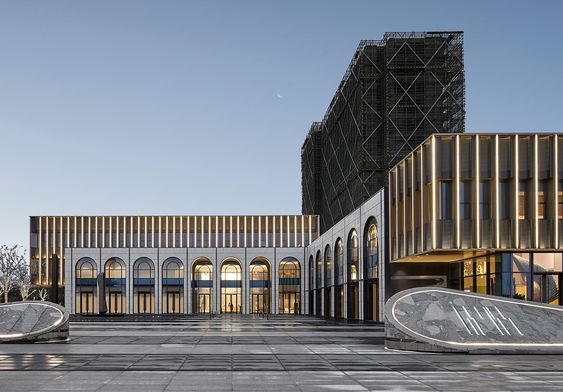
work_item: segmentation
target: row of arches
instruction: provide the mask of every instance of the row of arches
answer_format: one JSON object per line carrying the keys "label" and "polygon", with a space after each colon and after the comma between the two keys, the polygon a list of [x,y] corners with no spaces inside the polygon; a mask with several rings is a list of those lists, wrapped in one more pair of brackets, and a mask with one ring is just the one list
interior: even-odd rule
{"label": "row of arches", "polygon": [[[364,289],[364,319],[377,320],[378,310],[378,287],[379,267],[378,236],[377,221],[372,217],[367,220],[364,229],[363,262],[360,263],[360,247],[358,234],[356,229],[352,228],[348,233],[345,245],[341,237],[336,238],[332,249],[330,244],[326,244],[323,251],[319,249],[314,256],[310,254],[308,263],[309,275],[309,310],[310,314],[329,316],[333,314],[337,318],[360,319],[360,284]],[[347,289],[347,315],[344,307],[345,291]]]}
{"label": "row of arches", "polygon": [[[132,314],[155,314],[155,293],[157,289],[155,278],[155,264],[150,258],[142,257],[133,262],[132,277],[133,293]],[[184,265],[178,258],[172,257],[164,261],[162,266],[161,293],[162,313],[184,313]],[[286,257],[279,263],[279,303],[278,314],[300,314],[301,268],[300,262],[292,257]],[[98,273],[95,260],[85,257],[77,261],[75,268],[75,277],[76,313],[87,314],[97,313]],[[221,263],[219,278],[220,282],[219,311],[223,313],[242,313],[242,269],[240,261],[235,258],[228,258]],[[249,265],[248,277],[249,283],[249,313],[271,313],[271,264],[266,258],[256,258]],[[213,264],[208,258],[198,258],[192,264],[191,285],[192,309],[187,310],[192,313],[210,313],[214,310]],[[106,261],[103,268],[104,275],[105,297],[108,313],[113,314],[121,314],[126,312],[127,289],[127,272],[125,262],[116,256]]]}

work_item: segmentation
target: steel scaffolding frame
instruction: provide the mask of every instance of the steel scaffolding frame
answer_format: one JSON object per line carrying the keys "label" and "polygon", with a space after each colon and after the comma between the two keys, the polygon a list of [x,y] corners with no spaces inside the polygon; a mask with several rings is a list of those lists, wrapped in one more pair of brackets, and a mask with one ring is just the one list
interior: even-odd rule
{"label": "steel scaffolding frame", "polygon": [[321,234],[357,207],[386,184],[388,169],[396,164],[433,133],[458,133],[464,131],[465,113],[465,94],[462,32],[385,33],[383,40],[367,40],[361,41],[321,122],[313,124],[302,148],[302,213],[307,214],[317,214],[321,216]]}

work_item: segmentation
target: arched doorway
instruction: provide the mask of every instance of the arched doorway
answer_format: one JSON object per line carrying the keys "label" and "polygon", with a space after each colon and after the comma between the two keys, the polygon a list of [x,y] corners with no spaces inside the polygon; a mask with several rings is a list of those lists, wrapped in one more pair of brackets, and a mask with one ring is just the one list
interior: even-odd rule
{"label": "arched doorway", "polygon": [[309,315],[314,315],[314,295],[315,287],[314,260],[313,255],[310,255],[309,260],[308,266],[309,270],[309,278],[308,303],[309,307],[308,312]]}
{"label": "arched doorway", "polygon": [[300,291],[301,287],[300,285],[301,267],[299,261],[292,257],[286,257],[280,262],[279,271],[279,314],[300,314],[300,306],[301,300]]}
{"label": "arched doorway", "polygon": [[344,309],[344,246],[342,241],[339,237],[335,243],[334,254],[334,274],[335,296],[334,300],[335,318],[345,318]]}
{"label": "arched doorway", "polygon": [[372,217],[367,221],[364,232],[364,276],[365,292],[364,296],[365,300],[364,313],[364,318],[368,320],[378,321],[378,288],[379,266],[378,245],[378,241],[377,237],[378,233],[376,220]]}
{"label": "arched doorway", "polygon": [[323,272],[322,259],[322,255],[319,249],[316,254],[315,265],[315,285],[316,289],[315,306],[316,304],[315,311],[315,315],[319,317],[323,315],[322,308],[322,302],[323,280],[322,276]]}
{"label": "arched doorway", "polygon": [[125,263],[119,258],[115,257],[109,259],[105,264],[104,270],[105,280],[107,310],[109,314],[123,314],[126,310],[126,274]]}
{"label": "arched doorway", "polygon": [[234,259],[229,259],[224,261],[221,267],[221,313],[242,313],[242,291],[241,266],[238,260]]}
{"label": "arched doorway", "polygon": [[207,259],[198,259],[193,263],[192,280],[192,309],[193,313],[212,313],[213,283],[213,267],[211,262]]}
{"label": "arched doorway", "polygon": [[270,313],[270,268],[269,263],[265,260],[259,259],[252,261],[249,267],[250,305],[250,313]]}
{"label": "arched doorway", "polygon": [[184,301],[184,272],[183,263],[179,259],[172,257],[165,260],[162,269],[162,291],[163,313],[170,313],[174,314],[183,313]]}
{"label": "arched doorway", "polygon": [[97,270],[95,261],[90,258],[82,258],[76,263],[75,274],[76,279],[75,282],[76,286],[75,293],[75,312],[81,314],[93,314],[97,312],[97,279]]}
{"label": "arched doorway", "polygon": [[133,313],[138,314],[150,314],[154,313],[155,272],[154,264],[150,258],[142,257],[135,261],[133,268],[133,284],[134,304]]}
{"label": "arched doorway", "polygon": [[358,238],[356,230],[352,229],[349,233],[347,247],[347,268],[348,308],[347,315],[349,319],[359,319],[359,255]]}
{"label": "arched doorway", "polygon": [[330,245],[326,245],[324,255],[324,273],[325,277],[324,292],[325,314],[324,312],[325,317],[332,317],[332,303],[333,305],[332,296],[332,288],[333,284],[332,277],[333,269],[332,260],[331,249]]}

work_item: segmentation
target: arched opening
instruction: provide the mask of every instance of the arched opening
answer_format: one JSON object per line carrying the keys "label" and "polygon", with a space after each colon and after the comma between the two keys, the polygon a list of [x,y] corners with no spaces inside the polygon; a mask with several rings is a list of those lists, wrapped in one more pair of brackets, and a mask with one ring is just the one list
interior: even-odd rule
{"label": "arched opening", "polygon": [[193,313],[212,313],[213,274],[213,267],[211,262],[207,259],[198,259],[193,263],[192,278],[192,307]]}
{"label": "arched opening", "polygon": [[379,265],[378,242],[377,236],[378,234],[376,218],[371,217],[366,224],[364,232],[364,272],[365,292],[364,296],[365,300],[364,313],[364,318],[368,320],[378,321],[378,309]]}
{"label": "arched opening", "polygon": [[292,314],[296,315],[300,314],[300,305],[301,301],[300,292],[301,287],[300,285],[301,267],[299,261],[292,257],[286,257],[280,262],[279,271],[279,314]]}
{"label": "arched opening", "polygon": [[332,261],[331,249],[330,245],[326,245],[324,253],[324,274],[325,278],[324,291],[324,297],[325,311],[324,313],[325,317],[331,317],[332,313],[332,287],[333,283],[332,278],[332,274],[333,270]]}
{"label": "arched opening", "polygon": [[184,301],[184,269],[182,261],[174,257],[172,257],[165,260],[162,267],[162,291],[163,313],[170,313],[174,314],[183,313]]}
{"label": "arched opening", "polygon": [[109,259],[105,264],[104,271],[105,277],[106,299],[106,303],[108,307],[108,314],[123,314],[126,310],[126,274],[125,263],[119,258],[114,257]]}
{"label": "arched opening", "polygon": [[322,307],[322,302],[323,280],[323,268],[322,263],[323,263],[321,251],[319,249],[316,254],[315,263],[315,285],[316,289],[315,306],[316,304],[315,311],[315,315],[319,316],[323,316]]}
{"label": "arched opening", "polygon": [[342,240],[338,238],[335,243],[334,256],[334,273],[335,295],[335,302],[334,306],[335,312],[335,318],[344,318],[344,273],[344,248]]}
{"label": "arched opening", "polygon": [[142,257],[135,261],[133,268],[133,284],[134,304],[133,313],[138,314],[150,314],[154,313],[155,272],[154,264],[150,258]]}
{"label": "arched opening", "polygon": [[75,312],[81,314],[93,314],[97,313],[97,279],[97,270],[95,261],[90,258],[82,258],[76,263],[75,272],[75,286]]}
{"label": "arched opening", "polygon": [[352,229],[349,234],[347,245],[347,273],[348,303],[348,319],[359,319],[359,255],[358,238],[356,230]]}
{"label": "arched opening", "polygon": [[238,260],[234,259],[229,259],[224,261],[221,267],[221,313],[242,313],[242,285],[241,266]]}
{"label": "arched opening", "polygon": [[268,261],[261,259],[256,259],[251,262],[249,269],[250,302],[250,313],[270,313],[270,267]]}
{"label": "arched opening", "polygon": [[309,305],[308,314],[310,315],[314,315],[314,297],[315,285],[314,264],[314,260],[313,255],[310,255],[309,259],[309,263],[308,267],[309,271],[309,280],[308,301]]}

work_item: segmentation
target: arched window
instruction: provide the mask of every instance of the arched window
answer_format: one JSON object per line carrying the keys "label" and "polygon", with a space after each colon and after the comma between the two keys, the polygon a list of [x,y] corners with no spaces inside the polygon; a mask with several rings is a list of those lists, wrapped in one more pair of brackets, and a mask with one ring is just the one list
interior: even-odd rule
{"label": "arched window", "polygon": [[301,267],[299,261],[292,257],[286,257],[280,262],[279,271],[279,314],[300,314],[300,303],[301,299],[300,292],[300,285]]}
{"label": "arched window", "polygon": [[323,286],[322,275],[323,270],[322,261],[322,257],[321,252],[322,251],[318,250],[316,256],[316,264],[315,268],[316,268],[315,272],[316,282],[316,288],[319,289]]}
{"label": "arched window", "polygon": [[207,259],[203,258],[195,261],[193,265],[192,282],[192,293],[193,313],[209,313],[212,311],[213,269],[212,263]]}
{"label": "arched window", "polygon": [[314,264],[314,260],[312,254],[309,259],[309,290],[311,290],[311,291],[315,289],[315,283]]}
{"label": "arched window", "polygon": [[172,257],[164,261],[162,269],[163,270],[162,277],[162,291],[163,313],[183,313],[184,300],[184,272],[183,263],[178,258]]}
{"label": "arched window", "polygon": [[97,306],[96,302],[97,294],[97,270],[95,261],[90,258],[82,258],[77,262],[75,271],[76,281],[75,298],[76,312],[82,314],[92,314],[97,312]]}
{"label": "arched window", "polygon": [[76,269],[76,279],[91,279],[97,277],[97,271],[94,260],[87,258],[82,258],[77,262]]}
{"label": "arched window", "polygon": [[324,255],[324,260],[325,282],[325,286],[330,286],[333,284],[332,279],[332,268],[333,270],[332,261],[331,249],[330,245],[326,245]]}
{"label": "arched window", "polygon": [[183,264],[179,259],[175,258],[169,258],[164,262],[163,267],[163,279],[183,279]]}
{"label": "arched window", "polygon": [[154,268],[154,264],[150,258],[142,257],[135,261],[133,268],[133,278],[134,300],[134,304],[133,313],[148,314],[154,313],[154,279],[155,273]]}
{"label": "arched window", "polygon": [[339,285],[344,283],[344,249],[342,239],[338,238],[335,244],[334,268],[335,278],[335,284]]}
{"label": "arched window", "polygon": [[256,259],[250,263],[249,270],[250,308],[250,313],[255,313],[260,314],[265,313],[269,313],[270,309],[270,271],[269,264],[266,260]]}
{"label": "arched window", "polygon": [[106,262],[105,269],[105,275],[106,279],[125,279],[125,264],[121,259],[117,258],[111,258]]}
{"label": "arched window", "polygon": [[241,269],[240,264],[236,261],[225,261],[221,269],[221,280],[226,281],[241,281]]}
{"label": "arched window", "polygon": [[373,279],[378,278],[378,269],[379,265],[378,252],[377,226],[375,220],[371,219],[366,226],[365,245],[365,279]]}
{"label": "arched window", "polygon": [[143,257],[135,261],[134,267],[134,279],[137,280],[133,283],[138,285],[143,283],[148,284],[152,284],[144,280],[147,279],[154,279],[154,264],[149,258]]}
{"label": "arched window", "polygon": [[125,303],[126,301],[126,274],[125,263],[120,258],[114,257],[106,261],[104,270],[105,274],[106,297],[107,311],[111,314],[118,314],[125,313],[126,309]]}
{"label": "arched window", "polygon": [[348,239],[348,281],[351,282],[357,281],[359,278],[359,260],[358,237],[355,229],[351,229]]}

